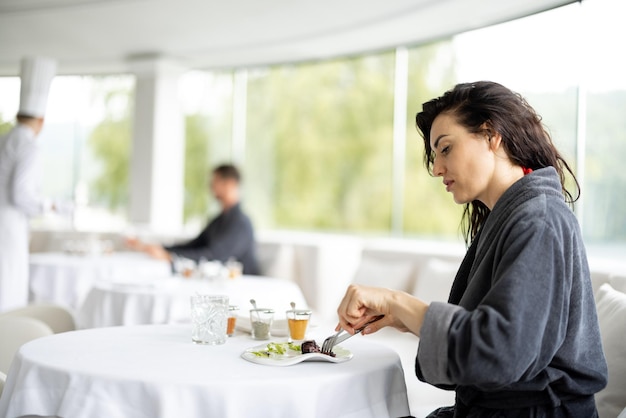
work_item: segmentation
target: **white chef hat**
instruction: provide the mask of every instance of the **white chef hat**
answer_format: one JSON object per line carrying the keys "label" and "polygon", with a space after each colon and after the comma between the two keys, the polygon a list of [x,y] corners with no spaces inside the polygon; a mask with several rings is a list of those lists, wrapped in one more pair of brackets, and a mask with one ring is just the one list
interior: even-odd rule
{"label": "white chef hat", "polygon": [[57,62],[51,59],[39,57],[24,57],[21,62],[21,70],[20,75],[21,81],[19,115],[35,117],[43,117],[45,113],[50,86],[56,72]]}

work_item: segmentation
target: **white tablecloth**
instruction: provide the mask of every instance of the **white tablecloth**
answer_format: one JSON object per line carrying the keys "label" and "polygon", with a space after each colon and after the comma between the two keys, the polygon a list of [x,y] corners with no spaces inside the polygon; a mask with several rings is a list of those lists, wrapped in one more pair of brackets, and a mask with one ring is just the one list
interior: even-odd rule
{"label": "white tablecloth", "polygon": [[31,254],[29,259],[30,269],[29,289],[31,302],[49,302],[61,304],[72,308],[77,309],[93,285],[98,280],[107,280],[144,277],[165,277],[171,275],[171,267],[169,262],[153,259],[143,253],[125,252],[116,253],[97,256],[81,256],[62,253],[45,253]]}
{"label": "white tablecloth", "polygon": [[251,308],[250,299],[255,299],[259,307],[272,308],[276,311],[275,318],[285,319],[285,311],[290,309],[290,301],[295,302],[297,307],[306,308],[307,304],[299,287],[292,281],[254,276],[245,276],[231,280],[227,279],[214,281],[204,279],[187,279],[179,277],[119,281],[97,282],[89,292],[78,313],[78,323],[81,328],[87,328],[122,325],[158,324],[190,322],[190,296],[197,294],[228,294],[231,305],[238,305],[240,309],[237,315],[246,316]]}
{"label": "white tablecloth", "polygon": [[399,357],[394,351],[358,335],[341,345],[353,352],[354,357],[345,363],[309,362],[287,367],[275,367],[251,363],[239,357],[244,350],[259,343],[246,336],[233,337],[222,346],[204,346],[191,343],[189,327],[180,325],[148,325],[92,329],[60,334],[32,341],[21,348],[12,365],[0,403],[0,417],[15,418],[22,415],[55,415],[65,418],[120,418],[269,417],[333,417],[376,418],[406,416],[409,412],[404,379]]}

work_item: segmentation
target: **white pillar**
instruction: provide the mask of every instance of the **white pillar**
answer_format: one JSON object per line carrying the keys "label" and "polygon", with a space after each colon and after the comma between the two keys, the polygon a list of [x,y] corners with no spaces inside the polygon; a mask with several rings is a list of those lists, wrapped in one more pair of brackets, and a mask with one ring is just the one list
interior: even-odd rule
{"label": "white pillar", "polygon": [[129,65],[136,78],[133,137],[130,173],[130,221],[158,232],[169,232],[178,230],[182,227],[184,190],[184,151],[185,147],[184,120],[178,97],[178,81],[183,69],[174,63],[160,57],[149,56],[132,58]]}
{"label": "white pillar", "polygon": [[233,93],[233,106],[232,129],[232,161],[242,169],[244,169],[246,144],[247,126],[247,69],[241,69],[234,72]]}
{"label": "white pillar", "polygon": [[394,101],[393,128],[392,195],[392,223],[391,227],[393,235],[403,235],[404,203],[405,186],[406,146],[407,127],[406,126],[407,117],[408,83],[408,51],[406,47],[397,47],[395,53]]}

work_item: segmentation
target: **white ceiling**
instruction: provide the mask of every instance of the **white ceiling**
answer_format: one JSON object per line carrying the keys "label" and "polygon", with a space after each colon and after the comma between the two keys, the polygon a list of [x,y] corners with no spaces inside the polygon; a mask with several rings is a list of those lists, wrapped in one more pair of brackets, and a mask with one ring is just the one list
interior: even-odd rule
{"label": "white ceiling", "polygon": [[57,58],[60,63],[59,72],[63,74],[125,72],[129,70],[129,60],[135,56],[153,55],[167,57],[188,68],[211,68],[253,66],[284,62],[315,60],[420,43],[456,33],[508,20],[572,2],[572,0],[317,0],[311,1],[291,0],[76,0],[0,0],[0,75],[17,75],[19,59],[25,55],[42,55]]}

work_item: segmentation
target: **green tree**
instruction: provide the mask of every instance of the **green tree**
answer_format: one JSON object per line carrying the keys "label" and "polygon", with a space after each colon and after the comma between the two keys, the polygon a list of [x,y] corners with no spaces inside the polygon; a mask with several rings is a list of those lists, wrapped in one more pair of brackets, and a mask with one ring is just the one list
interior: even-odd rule
{"label": "green tree", "polygon": [[[266,200],[271,207],[272,227],[358,231],[383,231],[389,229],[391,216],[391,170],[394,54],[386,54],[312,64],[276,67],[261,76],[252,77],[248,86],[248,164],[245,172],[255,180],[264,179],[261,193],[256,182],[256,195],[272,196]],[[258,210],[257,201],[255,197],[252,212]]]}
{"label": "green tree", "polygon": [[128,200],[128,186],[131,146],[131,135],[130,112],[116,112],[116,104],[122,102],[129,103],[131,99],[131,91],[124,89],[115,89],[105,93],[104,97],[105,117],[92,131],[87,142],[89,148],[100,168],[99,174],[90,182],[91,196],[92,200],[104,205],[113,211],[126,207]]}

